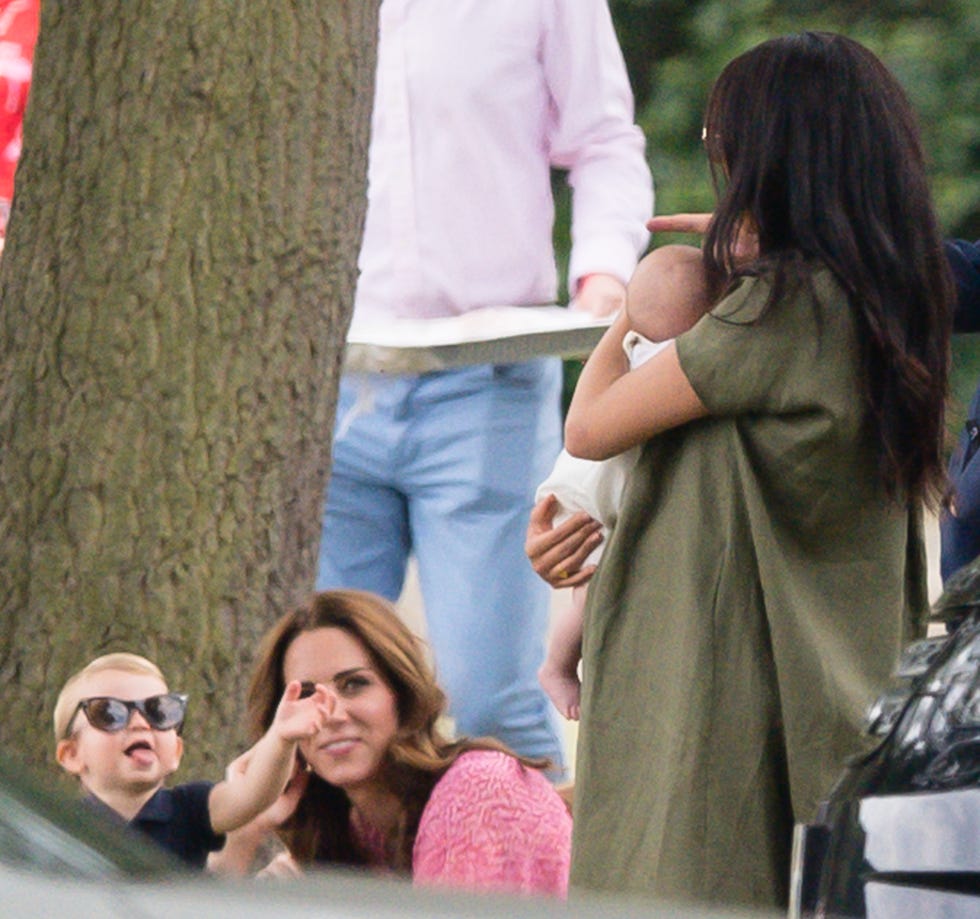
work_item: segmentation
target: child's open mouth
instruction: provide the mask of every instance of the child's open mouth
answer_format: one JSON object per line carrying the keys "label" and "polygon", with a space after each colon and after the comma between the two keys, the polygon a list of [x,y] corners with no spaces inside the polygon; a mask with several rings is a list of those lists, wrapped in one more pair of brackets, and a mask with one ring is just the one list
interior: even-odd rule
{"label": "child's open mouth", "polygon": [[149,765],[153,763],[155,759],[155,754],[149,743],[145,741],[136,741],[124,750],[125,755],[139,765]]}

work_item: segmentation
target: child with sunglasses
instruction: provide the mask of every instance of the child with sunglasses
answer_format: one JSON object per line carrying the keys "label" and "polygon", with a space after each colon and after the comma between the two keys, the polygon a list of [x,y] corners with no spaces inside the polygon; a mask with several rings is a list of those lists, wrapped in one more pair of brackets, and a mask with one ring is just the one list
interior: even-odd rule
{"label": "child with sunglasses", "polygon": [[243,826],[276,801],[293,772],[297,743],[319,732],[326,717],[326,689],[320,685],[305,694],[297,681],[286,685],[270,727],[248,753],[243,772],[234,783],[197,781],[164,789],[164,782],[180,765],[183,748],[180,732],[185,717],[187,696],[170,691],[160,669],[146,658],[127,653],[114,653],[99,657],[68,679],[59,696],[54,711],[57,761],[66,771],[78,777],[91,802],[111,811],[192,867],[204,868],[208,852],[222,848],[225,833]]}

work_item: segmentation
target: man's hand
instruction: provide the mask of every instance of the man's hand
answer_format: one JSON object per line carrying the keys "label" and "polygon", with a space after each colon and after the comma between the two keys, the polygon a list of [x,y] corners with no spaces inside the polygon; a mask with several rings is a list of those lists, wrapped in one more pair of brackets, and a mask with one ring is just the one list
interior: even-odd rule
{"label": "man's hand", "polygon": [[580,281],[578,290],[572,302],[572,308],[586,312],[598,317],[610,316],[621,310],[626,304],[626,286],[617,278],[609,274],[597,273],[587,275]]}

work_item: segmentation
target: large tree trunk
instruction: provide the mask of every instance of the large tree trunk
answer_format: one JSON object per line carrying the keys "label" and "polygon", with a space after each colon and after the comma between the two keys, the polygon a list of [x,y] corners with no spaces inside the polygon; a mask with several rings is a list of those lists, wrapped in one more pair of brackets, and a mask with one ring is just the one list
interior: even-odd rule
{"label": "large tree trunk", "polygon": [[258,637],[295,596],[312,588],[339,370],[350,313],[365,199],[366,154],[375,56],[377,0],[100,0],[44,0],[22,159],[0,280],[0,659],[0,749],[36,763],[52,761],[51,709],[63,680],[95,655],[118,649],[142,653],[159,663],[173,688],[191,693],[186,774],[218,778],[227,759],[241,747],[244,689]]}

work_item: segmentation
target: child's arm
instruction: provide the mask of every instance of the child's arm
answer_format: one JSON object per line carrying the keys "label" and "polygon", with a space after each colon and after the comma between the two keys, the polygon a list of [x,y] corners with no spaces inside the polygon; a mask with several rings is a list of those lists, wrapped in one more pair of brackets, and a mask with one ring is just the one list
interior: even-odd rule
{"label": "child's arm", "polygon": [[576,386],[566,420],[564,445],[570,454],[590,459],[605,459],[650,439],[654,434],[706,415],[707,410],[690,384],[679,363],[675,343],[671,343],[643,365],[631,371],[621,346],[622,339],[629,327],[627,317],[622,313],[608,329],[588,359]]}
{"label": "child's arm", "polygon": [[[208,858],[208,871],[225,876],[244,877],[265,866],[255,864],[261,853],[268,859],[267,845],[269,840],[296,809],[306,790],[310,774],[297,763],[292,776],[286,788],[273,805],[243,826],[228,833],[224,847],[219,851],[211,853]],[[226,771],[227,779],[235,788],[237,782],[246,772],[250,750],[231,763]]]}
{"label": "child's arm", "polygon": [[232,784],[225,780],[216,784],[209,797],[209,808],[212,827],[215,833],[222,834],[241,827],[272,805],[283,791],[293,771],[296,747],[299,740],[312,736],[324,725],[327,688],[318,684],[314,695],[300,699],[300,682],[292,681],[286,688],[272,724],[267,732],[242,759],[245,765],[242,773]]}

